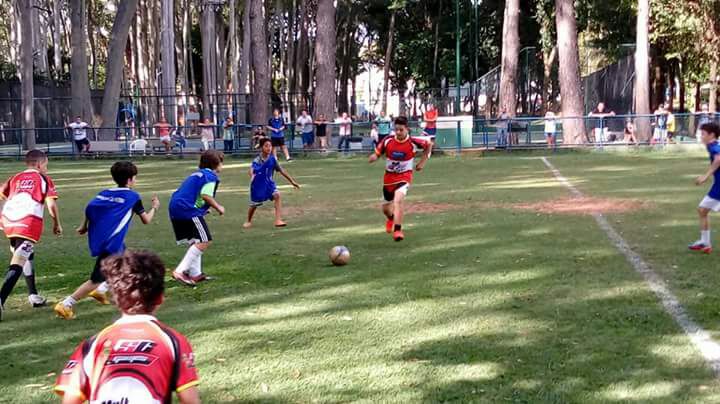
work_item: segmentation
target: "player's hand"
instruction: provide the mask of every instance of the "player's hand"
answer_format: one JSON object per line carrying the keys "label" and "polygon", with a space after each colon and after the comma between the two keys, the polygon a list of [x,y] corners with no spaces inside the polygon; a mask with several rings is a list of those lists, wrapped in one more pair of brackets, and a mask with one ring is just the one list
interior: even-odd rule
{"label": "player's hand", "polygon": [[300,184],[296,183],[298,182],[294,182],[291,184],[295,187],[293,188],[299,189],[301,188]]}
{"label": "player's hand", "polygon": [[82,225],[76,229],[76,231],[79,235],[83,235],[87,233],[88,232],[88,228],[86,226]]}
{"label": "player's hand", "polygon": [[151,204],[152,208],[156,210],[159,209],[160,205],[160,202],[158,197],[157,196],[153,196],[151,200]]}
{"label": "player's hand", "polygon": [[695,180],[695,184],[697,185],[701,185],[705,183],[708,179],[709,178],[705,175],[701,175],[703,176],[698,176]]}
{"label": "player's hand", "polygon": [[418,163],[416,167],[416,171],[418,171],[418,172],[423,170],[424,166],[424,164],[422,163]]}
{"label": "player's hand", "polygon": [[371,163],[376,162],[378,158],[377,154],[374,153],[369,156],[369,160],[367,160]]}
{"label": "player's hand", "polygon": [[218,207],[216,209],[219,215],[224,215],[225,211],[225,209],[222,205],[218,205]]}
{"label": "player's hand", "polygon": [[56,236],[60,236],[63,234],[63,230],[61,225],[58,223],[54,223],[53,228],[53,232]]}

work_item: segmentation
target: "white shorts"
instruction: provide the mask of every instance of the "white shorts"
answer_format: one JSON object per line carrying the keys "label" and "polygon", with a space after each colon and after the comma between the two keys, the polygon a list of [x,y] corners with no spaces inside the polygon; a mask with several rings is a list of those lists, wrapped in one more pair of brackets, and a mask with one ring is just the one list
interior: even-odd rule
{"label": "white shorts", "polygon": [[170,143],[171,141],[171,137],[169,136],[164,136],[160,138],[160,141],[163,142]]}
{"label": "white shorts", "polygon": [[708,209],[714,212],[719,212],[720,210],[720,200],[717,200],[709,196],[705,196],[701,202],[700,201],[699,207]]}
{"label": "white shorts", "polygon": [[595,140],[596,142],[600,142],[602,143],[607,141],[609,130],[608,128],[595,128],[594,131],[595,136]]}

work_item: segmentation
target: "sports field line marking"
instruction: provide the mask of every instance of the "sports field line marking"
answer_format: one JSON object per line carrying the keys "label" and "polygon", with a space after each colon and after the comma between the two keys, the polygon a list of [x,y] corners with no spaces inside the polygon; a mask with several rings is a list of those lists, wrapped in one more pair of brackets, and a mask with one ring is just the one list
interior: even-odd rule
{"label": "sports field line marking", "polygon": [[[630,246],[601,213],[594,212],[592,215],[599,226],[632,266],[642,277],[661,302],[665,310],[681,328],[709,365],[716,378],[720,378],[720,345],[711,338],[710,334],[706,331],[692,319],[675,295],[671,292],[666,283]],[[579,190],[566,178],[559,171],[546,157],[542,157],[543,162],[559,182],[563,184],[574,196],[583,197],[583,193]]]}

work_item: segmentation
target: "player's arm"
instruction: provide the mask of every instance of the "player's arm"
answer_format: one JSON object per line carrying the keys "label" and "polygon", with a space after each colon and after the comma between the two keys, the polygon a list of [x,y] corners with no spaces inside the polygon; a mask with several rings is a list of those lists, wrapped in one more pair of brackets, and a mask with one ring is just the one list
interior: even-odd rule
{"label": "player's arm", "polygon": [[700,185],[706,182],[720,167],[720,154],[716,154],[707,172],[703,175],[698,177],[695,181],[696,185]]}
{"label": "player's arm", "polygon": [[299,189],[300,185],[289,175],[285,169],[280,166],[278,166],[278,172],[290,182],[295,188]]}
{"label": "player's arm", "polygon": [[63,230],[60,221],[59,213],[59,209],[57,203],[56,198],[47,198],[46,201],[49,213],[53,221],[53,233],[58,236],[62,234]]}
{"label": "player's arm", "polygon": [[181,404],[200,404],[201,402],[198,388],[195,386],[192,387],[177,393],[178,398]]}
{"label": "player's arm", "polygon": [[424,166],[427,162],[429,160],[432,149],[432,143],[428,141],[429,142],[425,142],[425,144],[423,147],[423,155],[420,161],[417,165],[416,168],[417,171],[422,171],[424,167]]}
{"label": "player's arm", "polygon": [[141,220],[143,224],[147,225],[153,220],[154,216],[158,209],[160,205],[159,199],[157,196],[153,196],[151,200],[151,208],[149,211],[145,211],[139,214]]}
{"label": "player's arm", "polygon": [[85,217],[83,222],[76,230],[79,235],[83,235],[87,233],[88,232],[89,224],[89,219],[86,217]]}
{"label": "player's arm", "polygon": [[378,144],[373,153],[369,156],[368,161],[369,163],[373,163],[378,160],[378,159],[384,152],[384,141],[379,144]]}

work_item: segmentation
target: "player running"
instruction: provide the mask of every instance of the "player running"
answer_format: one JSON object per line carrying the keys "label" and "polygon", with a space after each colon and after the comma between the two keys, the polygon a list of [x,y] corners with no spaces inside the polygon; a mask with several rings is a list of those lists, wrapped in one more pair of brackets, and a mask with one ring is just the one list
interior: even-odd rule
{"label": "player running", "polygon": [[120,319],[94,336],[82,342],[72,355],[57,379],[54,391],[62,396],[64,404],[89,402],[94,403],[170,403],[175,392],[181,404],[200,403],[198,388],[199,381],[192,347],[183,335],[161,323],[153,315],[163,301],[165,266],[158,256],[148,252],[127,252],[121,255],[110,257],[103,262],[102,269],[122,314]]}
{"label": "player running", "polygon": [[416,167],[416,171],[421,171],[428,160],[430,156],[432,146],[431,142],[418,138],[409,136],[408,120],[405,116],[399,116],[394,120],[395,128],[394,134],[386,138],[376,147],[375,151],[369,158],[369,163],[373,163],[382,155],[386,155],[386,169],[383,182],[383,190],[384,202],[382,210],[387,219],[386,224],[386,233],[392,233],[393,240],[398,241],[405,239],[402,230],[404,200],[412,180],[415,151],[416,147],[423,149],[423,155]]}
{"label": "player running", "polygon": [[0,290],[0,321],[3,316],[3,307],[20,276],[24,274],[29,293],[28,300],[33,307],[40,307],[46,305],[46,299],[38,294],[35,281],[34,262],[34,246],[40,240],[43,229],[44,204],[46,204],[53,222],[53,231],[55,235],[60,236],[62,232],[56,200],[58,196],[52,180],[47,175],[48,159],[44,152],[39,150],[32,150],[27,153],[25,159],[27,169],[13,176],[0,186],[0,199],[5,199],[0,221],[0,230],[3,230],[11,245],[12,257],[2,286]]}
{"label": "player running", "polygon": [[714,182],[709,192],[700,203],[697,211],[700,219],[701,239],[688,246],[690,250],[699,251],[708,254],[712,252],[710,233],[709,215],[710,211],[716,212],[720,211],[720,145],[717,140],[720,136],[720,126],[715,123],[705,123],[700,127],[702,144],[706,145],[711,164],[709,168],[705,174],[697,177],[695,181],[696,185],[703,185],[712,175],[714,178]]}

